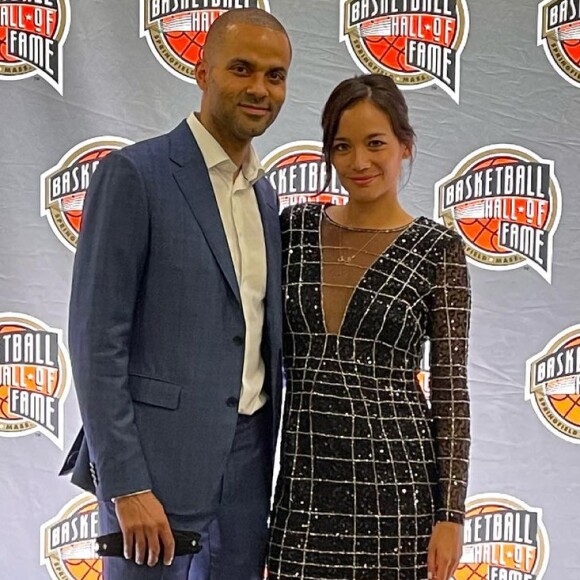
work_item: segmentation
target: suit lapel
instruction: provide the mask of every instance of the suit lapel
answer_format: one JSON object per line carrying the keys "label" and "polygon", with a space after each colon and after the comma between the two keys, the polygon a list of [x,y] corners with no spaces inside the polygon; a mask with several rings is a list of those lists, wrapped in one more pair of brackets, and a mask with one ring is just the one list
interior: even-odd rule
{"label": "suit lapel", "polygon": [[278,312],[278,307],[269,308],[270,304],[273,306],[281,300],[281,245],[278,210],[275,199],[275,195],[265,179],[261,179],[254,186],[262,221],[266,249],[267,271],[266,304],[266,323],[269,325],[275,321],[270,318]]}
{"label": "suit lapel", "polygon": [[174,177],[194,216],[201,228],[205,238],[224,276],[237,299],[241,303],[238,284],[227,240],[221,219],[216,199],[205,162],[185,120],[171,134],[171,146],[170,157],[176,164],[174,171]]}

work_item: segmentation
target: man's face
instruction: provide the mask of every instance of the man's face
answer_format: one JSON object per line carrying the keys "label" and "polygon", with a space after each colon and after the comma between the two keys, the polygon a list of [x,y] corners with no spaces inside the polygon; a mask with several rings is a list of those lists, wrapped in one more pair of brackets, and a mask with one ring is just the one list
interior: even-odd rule
{"label": "man's face", "polygon": [[228,27],[219,46],[198,64],[196,74],[198,84],[203,92],[201,107],[201,119],[203,124],[226,149],[230,145],[238,147],[249,143],[252,138],[262,134],[275,120],[285,99],[286,91],[286,80],[291,58],[291,50],[287,37],[281,32],[246,23],[237,23]]}

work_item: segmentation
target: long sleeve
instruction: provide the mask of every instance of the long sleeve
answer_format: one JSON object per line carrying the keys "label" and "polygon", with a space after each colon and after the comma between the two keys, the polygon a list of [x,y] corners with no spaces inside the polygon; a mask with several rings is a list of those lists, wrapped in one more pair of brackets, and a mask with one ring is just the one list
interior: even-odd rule
{"label": "long sleeve", "polygon": [[462,523],[464,519],[465,501],[467,486],[470,443],[470,413],[466,371],[471,301],[469,278],[463,245],[460,239],[454,236],[442,250],[442,259],[437,266],[433,295],[430,330],[431,350],[431,388],[433,423],[439,478],[436,520]]}
{"label": "long sleeve", "polygon": [[140,280],[144,271],[149,240],[149,214],[145,188],[140,175],[132,162],[121,153],[111,153],[97,169],[86,197],[82,230],[76,254],[71,296],[69,324],[69,343],[77,394],[90,456],[98,475],[98,494],[101,499],[108,499],[152,488],[152,483],[141,446],[139,434],[134,421],[134,410],[128,384],[129,351],[134,310],[138,297]]}

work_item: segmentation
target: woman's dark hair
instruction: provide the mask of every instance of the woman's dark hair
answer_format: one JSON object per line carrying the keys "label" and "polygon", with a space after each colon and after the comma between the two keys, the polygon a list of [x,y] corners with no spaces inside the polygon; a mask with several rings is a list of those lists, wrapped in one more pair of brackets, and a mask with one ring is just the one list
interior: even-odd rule
{"label": "woman's dark hair", "polygon": [[414,153],[415,133],[408,120],[408,109],[404,97],[394,81],[386,75],[374,74],[369,74],[346,79],[337,85],[329,97],[324,107],[322,117],[323,139],[323,150],[326,166],[326,181],[324,189],[330,184],[332,167],[331,162],[331,156],[332,148],[342,114],[347,109],[364,100],[369,100],[389,117],[393,131],[399,141],[408,147],[409,151]]}

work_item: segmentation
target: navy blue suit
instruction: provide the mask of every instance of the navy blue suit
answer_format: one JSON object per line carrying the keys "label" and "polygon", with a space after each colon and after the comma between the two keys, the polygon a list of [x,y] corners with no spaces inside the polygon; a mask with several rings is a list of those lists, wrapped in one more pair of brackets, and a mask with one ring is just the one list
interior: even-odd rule
{"label": "navy blue suit", "polygon": [[[110,154],[98,167],[86,196],[82,229],[76,253],[70,308],[69,341],[74,376],[85,434],[73,473],[73,481],[105,502],[112,498],[150,488],[163,505],[173,527],[196,529],[213,512],[236,432],[244,353],[245,325],[236,276],[208,172],[195,140],[185,120],[172,132]],[[280,239],[276,194],[263,178],[254,185],[264,232],[268,265],[262,352],[266,370],[265,389],[271,400],[263,413],[267,428],[262,453],[265,469],[271,474],[280,412],[281,390],[281,341],[282,337]],[[101,520],[101,533],[109,532],[108,525]],[[269,483],[263,501],[269,503]]]}

